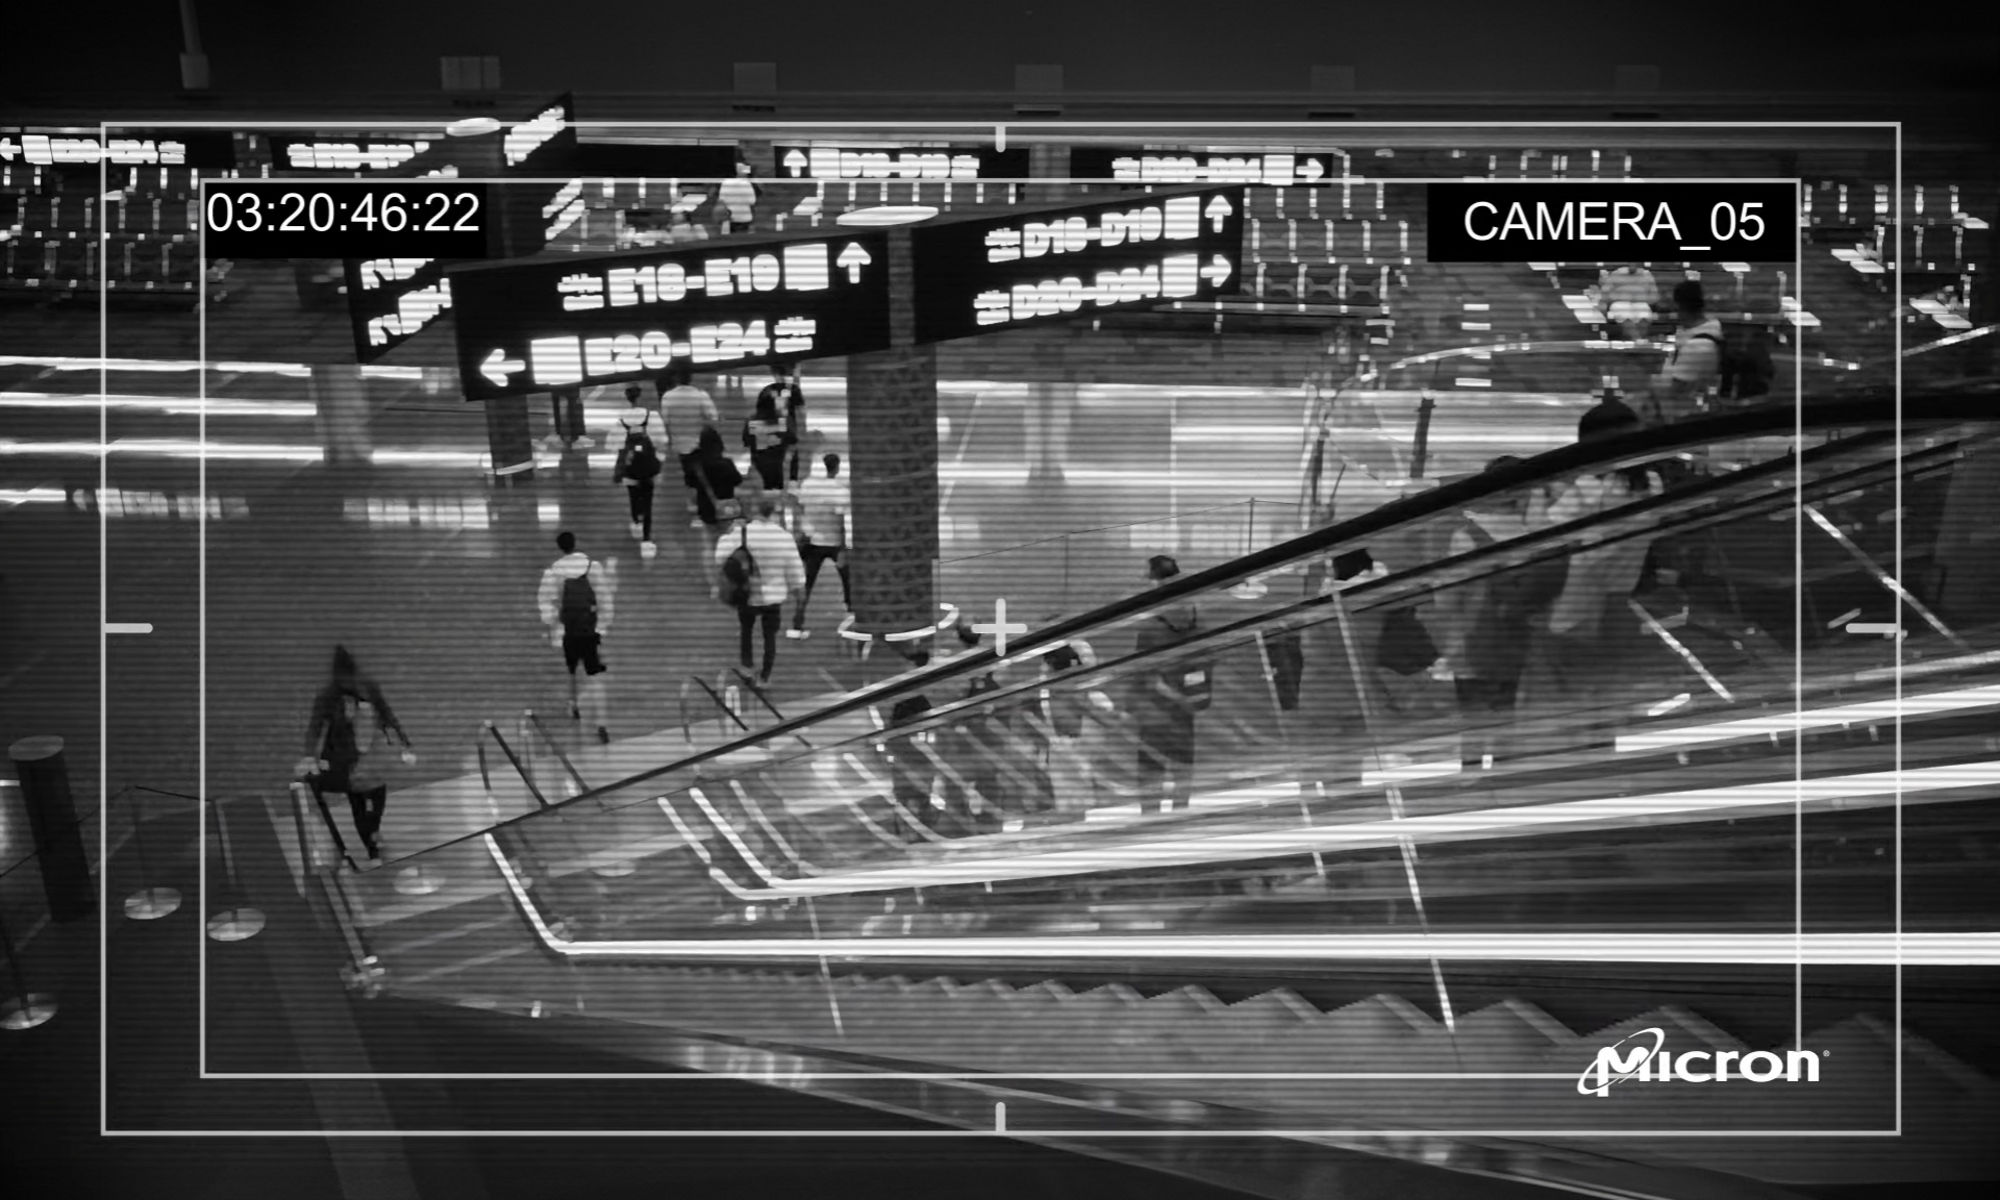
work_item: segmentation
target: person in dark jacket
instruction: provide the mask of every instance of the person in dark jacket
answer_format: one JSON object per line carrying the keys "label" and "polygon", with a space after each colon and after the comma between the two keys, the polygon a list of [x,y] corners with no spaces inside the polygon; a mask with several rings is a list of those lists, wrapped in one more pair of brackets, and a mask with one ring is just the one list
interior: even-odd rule
{"label": "person in dark jacket", "polygon": [[[720,431],[707,426],[700,433],[696,450],[690,457],[686,473],[695,495],[698,520],[707,532],[701,544],[696,549],[696,567],[713,578],[712,562],[715,548],[725,527],[743,515],[736,495],[744,480],[743,474],[726,450]],[[725,519],[722,510],[726,507],[735,508],[737,516]],[[711,599],[720,593],[712,586]]]}
{"label": "person in dark jacket", "polygon": [[742,435],[743,444],[750,452],[753,468],[757,473],[764,489],[775,492],[782,491],[785,486],[786,466],[796,440],[785,414],[780,411],[781,389],[776,385],[765,387],[758,395],[752,415],[745,422]]}
{"label": "person in dark jacket", "polygon": [[315,696],[306,739],[306,757],[300,773],[309,777],[316,793],[345,792],[349,799],[356,831],[369,859],[380,858],[378,835],[386,805],[387,785],[378,753],[387,737],[401,743],[404,762],[415,761],[411,743],[376,682],[362,674],[352,654],[343,646],[334,647],[331,679]]}
{"label": "person in dark jacket", "polygon": [[[1195,710],[1179,683],[1177,665],[1162,671],[1143,672],[1131,681],[1128,705],[1138,729],[1137,776],[1143,807],[1151,796],[1158,796],[1156,811],[1164,812],[1188,805],[1195,754]],[[1170,607],[1154,614],[1138,630],[1135,654],[1185,641],[1199,631],[1199,615],[1193,604]],[[1148,560],[1146,578],[1151,586],[1159,586],[1181,573],[1177,563],[1171,556],[1157,555]]]}

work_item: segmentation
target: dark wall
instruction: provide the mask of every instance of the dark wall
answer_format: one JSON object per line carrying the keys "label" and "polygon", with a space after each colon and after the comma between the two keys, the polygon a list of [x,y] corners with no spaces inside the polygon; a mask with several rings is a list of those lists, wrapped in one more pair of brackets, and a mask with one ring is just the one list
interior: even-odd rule
{"label": "dark wall", "polygon": [[[786,91],[1011,90],[1015,63],[1063,63],[1071,91],[1301,91],[1313,63],[1353,65],[1364,89],[1409,91],[1607,90],[1618,63],[1658,64],[1667,92],[1982,88],[2000,54],[1989,6],[1928,10],[1919,18],[1761,0],[1722,4],[1622,5],[1595,0],[1428,0],[1415,4],[1334,0],[939,0],[776,0],[665,4],[647,0],[342,0],[337,4],[196,0],[216,89],[231,91],[426,91],[438,89],[440,54],[498,54],[507,89],[602,91],[729,90],[734,61],[776,61]],[[53,52],[8,54],[9,87],[35,93],[75,86],[172,90],[178,83],[179,22],[176,0],[99,0],[95,3],[16,5],[6,22],[12,45]]]}

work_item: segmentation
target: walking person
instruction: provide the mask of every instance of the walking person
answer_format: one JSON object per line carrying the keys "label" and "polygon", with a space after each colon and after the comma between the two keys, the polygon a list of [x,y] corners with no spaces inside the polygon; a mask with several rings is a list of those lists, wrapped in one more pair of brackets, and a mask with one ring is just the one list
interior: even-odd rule
{"label": "walking person", "polygon": [[775,663],[777,638],[783,603],[804,585],[804,569],[795,540],[775,520],[779,504],[774,496],[760,495],[755,503],[754,516],[733,535],[722,536],[713,552],[723,600],[737,611],[740,626],[739,663],[746,671],[753,668],[752,646],[753,630],[761,626],[763,651],[759,682],[769,683]]}
{"label": "walking person", "polygon": [[[615,580],[609,563],[601,563],[578,551],[575,534],[564,531],[555,540],[562,555],[545,570],[538,591],[538,605],[542,622],[550,630],[551,643],[562,651],[568,675],[571,720],[593,724],[600,743],[609,743],[606,687],[603,677],[607,670],[601,654],[602,636],[609,632],[613,616]],[[583,680],[576,675],[581,666]]]}
{"label": "walking person", "polygon": [[694,495],[697,485],[693,470],[700,448],[704,431],[716,429],[719,418],[715,402],[708,392],[693,385],[691,372],[685,364],[674,364],[661,377],[660,405],[664,432],[672,451],[679,456],[686,485],[689,490],[687,512],[697,514],[700,506]]}
{"label": "walking person", "polygon": [[654,414],[641,403],[641,389],[634,385],[625,389],[629,409],[619,417],[626,436],[614,472],[614,483],[622,483],[628,488],[632,534],[640,540],[642,558],[651,559],[658,553],[652,536],[653,504],[656,480],[662,469],[658,452],[650,436],[650,423]]}
{"label": "walking person", "polygon": [[797,438],[789,427],[788,415],[779,409],[784,390],[776,384],[762,389],[757,397],[752,414],[743,424],[742,443],[750,453],[752,464],[765,490],[777,492],[785,489],[788,462],[792,457]]}
{"label": "walking person", "polygon": [[751,178],[751,167],[746,163],[736,163],[734,177],[721,182],[717,192],[716,213],[719,234],[726,237],[736,233],[748,232],[752,229],[759,191]]}
{"label": "walking person", "polygon": [[839,478],[842,462],[840,454],[828,453],[822,459],[825,475],[807,480],[796,493],[799,512],[797,535],[806,578],[787,637],[797,640],[811,636],[805,628],[807,611],[822,567],[829,562],[834,564],[841,582],[843,612],[852,612],[850,576],[847,554],[847,523],[852,500],[847,484]]}
{"label": "walking person", "polygon": [[355,830],[371,864],[380,860],[379,833],[386,805],[387,785],[381,751],[390,737],[402,745],[401,758],[405,765],[416,761],[411,742],[376,682],[360,672],[357,662],[344,646],[334,647],[331,679],[315,696],[306,739],[306,759],[299,764],[301,775],[309,779],[324,811],[324,792],[343,792],[349,798]]}
{"label": "walking person", "polygon": [[788,438],[786,459],[788,464],[783,477],[791,484],[800,483],[810,471],[800,460],[810,443],[805,401],[799,383],[796,367],[783,362],[772,362],[771,367],[772,381],[761,390],[758,399],[760,407],[765,403],[765,395],[771,395],[771,410],[781,413]]}
{"label": "walking person", "polygon": [[[719,540],[742,517],[742,498],[738,495],[744,481],[741,470],[727,452],[718,430],[710,426],[701,432],[696,452],[688,457],[687,476],[693,488],[698,526],[705,530],[703,541],[696,549],[696,570],[709,574],[711,559]],[[711,586],[711,599],[720,594]]]}
{"label": "walking person", "polygon": [[[1195,714],[1207,707],[1212,695],[1209,663],[1179,659],[1161,670],[1142,672],[1132,681],[1129,708],[1138,728],[1137,776],[1142,806],[1158,804],[1153,811],[1166,812],[1189,804],[1195,753]],[[1164,608],[1140,627],[1134,653],[1141,653],[1187,640],[1200,631],[1199,614],[1192,604]],[[1146,578],[1150,586],[1158,588],[1181,572],[1172,556],[1157,555],[1148,560]]]}

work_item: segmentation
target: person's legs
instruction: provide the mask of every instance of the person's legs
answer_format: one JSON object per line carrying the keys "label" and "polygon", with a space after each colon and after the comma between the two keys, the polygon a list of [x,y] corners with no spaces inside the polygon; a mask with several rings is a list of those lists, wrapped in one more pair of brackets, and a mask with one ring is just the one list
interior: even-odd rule
{"label": "person's legs", "polygon": [[354,827],[364,851],[369,858],[379,857],[375,839],[376,818],[372,810],[373,791],[348,791],[348,795]]}
{"label": "person's legs", "polygon": [[759,681],[769,683],[775,663],[778,634],[781,623],[782,605],[760,606],[763,647],[763,661]]}
{"label": "person's legs", "polygon": [[747,671],[755,667],[752,655],[752,631],[757,618],[758,609],[753,605],[743,604],[736,608],[739,624],[739,665]]}
{"label": "person's legs", "polygon": [[681,464],[686,492],[685,498],[687,514],[697,514],[699,510],[696,498],[701,486],[696,471],[698,456],[694,453],[683,453],[678,456]]}
{"label": "person's legs", "polygon": [[843,602],[843,606],[846,611],[852,612],[853,606],[851,600],[850,575],[845,546],[833,552],[837,572],[841,581]]}
{"label": "person's legs", "polygon": [[826,559],[826,552],[809,542],[801,541],[800,548],[805,574],[805,584],[796,605],[792,628],[795,632],[804,630],[806,614],[820,570]]}
{"label": "person's legs", "polygon": [[652,541],[652,522],[653,484],[649,482],[633,484],[628,490],[632,521],[640,527],[642,541]]}

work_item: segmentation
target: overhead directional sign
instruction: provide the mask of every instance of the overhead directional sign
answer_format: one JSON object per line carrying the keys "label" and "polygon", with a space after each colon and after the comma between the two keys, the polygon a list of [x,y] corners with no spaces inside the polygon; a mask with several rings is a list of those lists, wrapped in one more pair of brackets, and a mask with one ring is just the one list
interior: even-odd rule
{"label": "overhead directional sign", "polygon": [[468,400],[652,378],[672,362],[710,369],[880,350],[889,345],[887,235],[879,232],[847,234],[456,267],[448,273],[462,383]]}
{"label": "overhead directional sign", "polygon": [[1252,184],[1272,186],[1311,184],[1340,177],[1344,160],[1334,153],[1252,152],[1182,152],[1096,146],[1074,146],[1070,152],[1070,174],[1073,178],[1147,184]]}
{"label": "overhead directional sign", "polygon": [[355,338],[357,363],[372,363],[435,322],[451,309],[451,288],[445,277],[446,264],[443,260],[420,258],[384,258],[365,260],[343,260],[348,307]]}
{"label": "overhead directional sign", "polygon": [[648,144],[594,142],[585,141],[578,144],[578,170],[587,177],[596,178],[726,180],[735,177],[739,150],[735,144]]}
{"label": "overhead directional sign", "polygon": [[1173,300],[1201,299],[1240,291],[1244,206],[1242,189],[1231,187],[1165,193],[1063,208],[1009,212],[1005,215],[919,225],[910,230],[914,268],[915,336],[919,342],[945,340],[1021,325]]}
{"label": "overhead directional sign", "polygon": [[96,130],[25,130],[0,133],[0,163],[22,162],[31,165],[95,165],[101,161],[120,166],[185,166],[226,170],[236,165],[233,135],[225,130],[192,130],[164,133],[142,130],[114,130],[101,142]]}
{"label": "overhead directional sign", "polygon": [[1028,178],[1031,173],[1029,151],[1023,148],[1001,151],[990,147],[878,148],[819,145],[780,144],[773,147],[780,178],[795,179],[875,181],[937,181]]}

